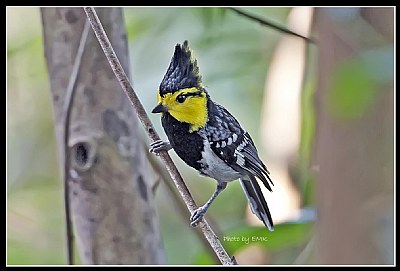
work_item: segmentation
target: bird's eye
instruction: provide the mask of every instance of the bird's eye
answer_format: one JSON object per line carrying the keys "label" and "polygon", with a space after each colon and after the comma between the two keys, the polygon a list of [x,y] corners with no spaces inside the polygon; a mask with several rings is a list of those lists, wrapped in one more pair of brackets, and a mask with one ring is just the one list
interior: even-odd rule
{"label": "bird's eye", "polygon": [[182,95],[178,95],[180,96],[177,96],[176,101],[180,103],[183,103],[185,101],[186,97],[187,96]]}

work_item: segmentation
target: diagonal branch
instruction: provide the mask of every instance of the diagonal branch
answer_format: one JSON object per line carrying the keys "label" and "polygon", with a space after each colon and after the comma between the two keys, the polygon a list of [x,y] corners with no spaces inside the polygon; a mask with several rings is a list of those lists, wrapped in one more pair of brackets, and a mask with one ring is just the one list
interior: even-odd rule
{"label": "diagonal branch", "polygon": [[65,99],[63,105],[62,111],[62,115],[64,118],[63,124],[64,128],[64,164],[63,180],[64,186],[64,200],[65,216],[66,228],[67,250],[68,264],[74,264],[73,251],[73,234],[71,217],[70,213],[70,209],[69,186],[68,180],[70,164],[70,153],[68,149],[69,135],[70,120],[71,112],[73,101],[74,94],[76,93],[76,84],[80,66],[81,66],[81,62],[89,29],[89,23],[85,22],[77,52],[66,92]]}
{"label": "diagonal branch", "polygon": [[280,26],[273,22],[271,22],[248,13],[244,11],[240,10],[236,8],[231,7],[227,9],[229,9],[234,11],[240,15],[241,15],[248,18],[249,19],[256,21],[263,25],[268,26],[281,32],[299,37],[306,40],[307,42],[315,44],[317,42],[312,38],[306,37],[302,35],[292,31],[282,26]]}
{"label": "diagonal branch", "polygon": [[[178,199],[176,202],[178,208],[178,212],[183,218],[187,218],[187,209],[186,205],[183,201],[179,199],[179,193],[175,188],[173,184],[170,176],[167,172],[162,166],[160,162],[156,159],[154,155],[148,152],[148,158],[152,167],[153,167],[154,171],[158,173],[161,179],[163,179],[169,192],[172,194],[173,198]],[[209,245],[207,240],[200,229],[196,228],[195,232],[199,239],[203,244],[205,248],[212,256],[214,261],[217,263],[220,259],[215,254],[212,249]],[[208,218],[209,224],[213,227],[216,234],[218,236],[220,235],[221,231],[214,222],[211,216],[208,213]],[[143,146],[146,147],[146,145]]]}
{"label": "diagonal branch", "polygon": [[[84,7],[84,9],[94,32],[108,60],[110,65],[120,84],[135,109],[139,119],[144,127],[149,137],[154,141],[160,140],[160,138],[149,119],[145,110],[135,92],[114,51],[98,17],[93,7]],[[160,156],[186,205],[190,212],[193,213],[197,208],[197,207],[188,189],[176,167],[168,153],[165,151],[161,151]],[[236,263],[231,259],[220,242],[218,238],[204,218],[199,224],[199,226],[222,264],[227,265],[232,265]]]}

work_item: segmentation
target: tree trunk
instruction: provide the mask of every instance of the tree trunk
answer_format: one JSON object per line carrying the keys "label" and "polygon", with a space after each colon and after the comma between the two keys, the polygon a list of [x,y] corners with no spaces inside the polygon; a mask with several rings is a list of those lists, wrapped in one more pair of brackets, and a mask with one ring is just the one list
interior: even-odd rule
{"label": "tree trunk", "polygon": [[[68,146],[66,150],[70,153],[70,167],[68,179],[70,193],[71,211],[80,258],[83,264],[165,264],[165,258],[155,203],[151,189],[151,184],[154,177],[143,149],[143,139],[137,118],[134,111],[118,83],[92,30],[90,28],[77,80],[76,91],[72,104]],[[44,45],[51,86],[57,139],[60,158],[64,157],[63,149],[63,105],[69,80],[86,18],[83,8],[41,8],[43,27]],[[129,73],[128,50],[122,12],[121,8],[97,8],[98,14],[120,60],[125,70]]]}
{"label": "tree trunk", "polygon": [[[376,70],[379,62],[366,66],[361,58],[367,50],[392,46],[393,31],[390,38],[384,37],[393,22],[393,9],[364,8],[359,10],[347,10],[347,17],[338,17],[345,9],[318,9],[316,24],[319,42],[318,71],[318,87],[316,95],[317,128],[313,162],[317,167],[316,197],[318,212],[316,257],[319,264],[394,264],[393,202],[394,174],[393,146],[394,138],[393,81],[389,80],[383,83],[376,80],[377,76],[382,76],[382,71]],[[368,76],[362,74],[368,68],[375,68],[375,72]],[[379,18],[380,24],[387,27],[374,27],[374,19]],[[371,19],[370,25],[361,16],[367,13]],[[338,84],[338,77],[348,79],[342,84]],[[387,71],[391,71],[390,63],[384,62]],[[379,29],[385,29],[385,33],[378,34]],[[347,74],[342,71],[345,66]],[[361,11],[355,13],[348,11]]]}

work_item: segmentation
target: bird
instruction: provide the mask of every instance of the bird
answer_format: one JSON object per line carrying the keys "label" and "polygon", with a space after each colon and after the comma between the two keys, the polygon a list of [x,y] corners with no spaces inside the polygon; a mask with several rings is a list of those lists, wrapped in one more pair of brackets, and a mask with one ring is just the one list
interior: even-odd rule
{"label": "bird", "polygon": [[210,95],[203,84],[197,61],[186,39],[182,44],[176,44],[173,56],[166,72],[159,86],[158,93],[158,102],[151,113],[160,113],[162,126],[169,141],[158,140],[150,143],[149,152],[159,155],[161,151],[168,151],[173,149],[180,158],[189,166],[195,169],[202,175],[215,179],[217,183],[216,189],[207,202],[192,213],[190,219],[191,226],[195,227],[200,222],[212,203],[227,186],[229,182],[239,179],[242,188],[252,211],[264,224],[270,231],[274,231],[273,221],[266,201],[257,180],[258,178],[271,193],[273,184],[268,169],[259,157],[255,144],[250,135],[230,112],[221,105],[211,99]]}

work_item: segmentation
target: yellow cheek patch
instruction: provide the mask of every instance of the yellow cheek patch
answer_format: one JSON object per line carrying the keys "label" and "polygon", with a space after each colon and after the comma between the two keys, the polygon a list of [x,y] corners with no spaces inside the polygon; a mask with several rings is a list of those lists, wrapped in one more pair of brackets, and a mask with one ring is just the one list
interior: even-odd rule
{"label": "yellow cheek patch", "polygon": [[198,95],[191,96],[189,95],[183,103],[176,102],[176,98],[181,94],[187,94],[199,92],[199,89],[195,88],[188,88],[177,91],[173,93],[167,93],[162,97],[158,94],[158,99],[164,106],[168,107],[168,111],[173,117],[179,121],[189,123],[191,126],[191,132],[199,130],[202,127],[204,127],[208,120],[207,99],[205,92],[202,92]]}
{"label": "yellow cheek patch", "polygon": [[157,97],[158,103],[161,103],[163,99],[162,98],[160,94],[160,91],[158,91],[158,93]]}

